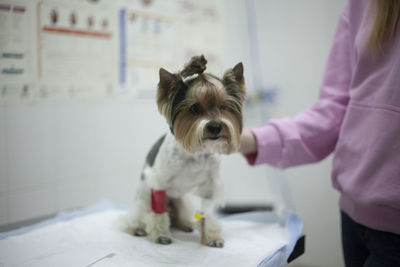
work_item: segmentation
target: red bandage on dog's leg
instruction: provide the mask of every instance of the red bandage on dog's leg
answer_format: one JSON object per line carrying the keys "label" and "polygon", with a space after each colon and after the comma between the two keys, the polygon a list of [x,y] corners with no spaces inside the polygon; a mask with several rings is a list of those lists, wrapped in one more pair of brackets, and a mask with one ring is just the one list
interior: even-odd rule
{"label": "red bandage on dog's leg", "polygon": [[153,212],[158,214],[163,213],[166,211],[166,191],[164,190],[153,190],[152,188],[151,193],[151,205]]}

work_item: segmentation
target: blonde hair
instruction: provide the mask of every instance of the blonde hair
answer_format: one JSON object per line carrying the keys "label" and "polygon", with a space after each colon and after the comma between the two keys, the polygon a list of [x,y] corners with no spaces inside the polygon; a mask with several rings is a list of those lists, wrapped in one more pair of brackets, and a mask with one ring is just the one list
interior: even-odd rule
{"label": "blonde hair", "polygon": [[396,27],[398,23],[400,12],[400,0],[372,0],[371,3],[370,9],[375,8],[375,20],[368,40],[367,41],[367,48],[371,54],[375,56],[381,53],[383,50],[384,45],[392,41],[394,37],[396,31]]}

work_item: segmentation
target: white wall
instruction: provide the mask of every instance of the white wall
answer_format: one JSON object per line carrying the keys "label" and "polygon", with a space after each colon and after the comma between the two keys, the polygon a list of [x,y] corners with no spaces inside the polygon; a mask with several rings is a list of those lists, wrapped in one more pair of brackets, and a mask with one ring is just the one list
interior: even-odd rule
{"label": "white wall", "polygon": [[[167,128],[164,121],[158,113],[153,102],[122,103],[112,102],[96,103],[68,103],[29,105],[13,105],[0,108],[0,225],[49,214],[68,208],[82,206],[107,198],[122,204],[131,204],[135,185],[139,178],[141,167],[148,148]],[[290,1],[286,0],[255,1],[262,67],[265,85],[277,85],[280,89],[277,101],[270,110],[272,117],[276,118],[293,115],[310,106],[317,98],[323,70],[338,17],[345,1],[315,0]],[[306,254],[295,262],[308,266],[342,266],[339,232],[339,213],[337,203],[337,194],[330,186],[330,157],[321,163],[289,169],[282,174],[288,178],[279,185],[289,184],[287,194],[291,192],[297,213],[305,221]],[[249,168],[240,154],[223,158],[222,175],[226,183],[226,193],[228,201],[263,202],[274,201],[282,197],[277,193],[275,177],[267,177],[266,173],[272,173],[264,167]],[[250,50],[244,0],[227,0],[225,68],[230,67],[240,61],[244,63],[249,90],[252,90]],[[256,110],[246,109],[245,125],[256,126],[261,124],[261,118]]]}
{"label": "white wall", "polygon": [[151,142],[166,130],[165,124],[152,103],[119,104],[115,103],[81,104],[49,104],[29,106],[14,106],[2,109],[2,135],[5,145],[0,156],[6,167],[2,169],[1,181],[2,195],[6,208],[1,214],[2,221],[10,223],[35,217],[50,214],[62,209],[86,205],[104,198],[110,198],[119,203],[128,204],[132,202],[134,185],[139,178],[144,157]]}

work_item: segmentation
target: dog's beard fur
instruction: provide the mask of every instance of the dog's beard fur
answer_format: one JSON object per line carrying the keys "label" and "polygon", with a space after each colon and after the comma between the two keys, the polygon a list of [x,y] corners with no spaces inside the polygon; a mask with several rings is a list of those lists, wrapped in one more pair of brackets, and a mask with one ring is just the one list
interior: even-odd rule
{"label": "dog's beard fur", "polygon": [[[166,118],[176,139],[188,152],[192,153],[203,152],[225,154],[229,154],[238,150],[240,143],[240,136],[243,126],[242,111],[242,107],[245,96],[245,88],[243,74],[243,67],[240,62],[233,69],[229,69],[224,75],[222,80],[210,74],[199,74],[198,77],[185,81],[177,74],[172,74],[162,69],[160,71],[160,81],[157,93],[157,102],[159,110]],[[221,127],[220,132],[216,135],[212,133],[208,129],[209,123],[215,123]]]}
{"label": "dog's beard fur", "polygon": [[[220,123],[222,127],[221,135],[218,139],[214,140],[207,135],[206,125],[211,121],[204,119],[199,119],[195,122],[182,120],[178,120],[174,131],[176,139],[186,150],[192,153],[201,152],[224,154],[228,154],[237,151],[239,145],[240,129],[236,123],[236,126],[229,120],[222,117]],[[185,130],[189,128],[189,131]]]}

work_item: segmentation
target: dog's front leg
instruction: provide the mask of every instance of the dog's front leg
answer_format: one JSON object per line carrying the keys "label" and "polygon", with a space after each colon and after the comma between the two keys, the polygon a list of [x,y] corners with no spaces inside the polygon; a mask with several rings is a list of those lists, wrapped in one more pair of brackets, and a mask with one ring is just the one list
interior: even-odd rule
{"label": "dog's front leg", "polygon": [[168,213],[166,209],[167,201],[166,190],[155,190],[151,189],[151,212],[147,214],[146,223],[146,230],[149,234],[151,239],[153,239],[156,243],[163,244],[170,244],[172,241],[170,231],[170,219]]}
{"label": "dog's front leg", "polygon": [[202,239],[205,245],[212,247],[217,247],[222,248],[224,245],[224,241],[222,237],[222,228],[220,223],[213,217],[212,212],[214,205],[213,200],[205,198],[202,199],[202,207],[204,215],[203,219],[197,220],[196,227],[201,234],[202,235]]}
{"label": "dog's front leg", "polygon": [[198,189],[197,193],[202,199],[202,211],[204,214],[204,223],[202,226],[202,219],[198,220],[196,224],[196,228],[204,235],[204,243],[209,246],[222,248],[224,245],[224,241],[222,237],[222,228],[220,223],[215,219],[213,215],[215,203],[215,199],[217,199],[221,196],[217,196],[217,194],[220,194],[222,185],[215,180],[211,180],[210,183],[205,184]]}

